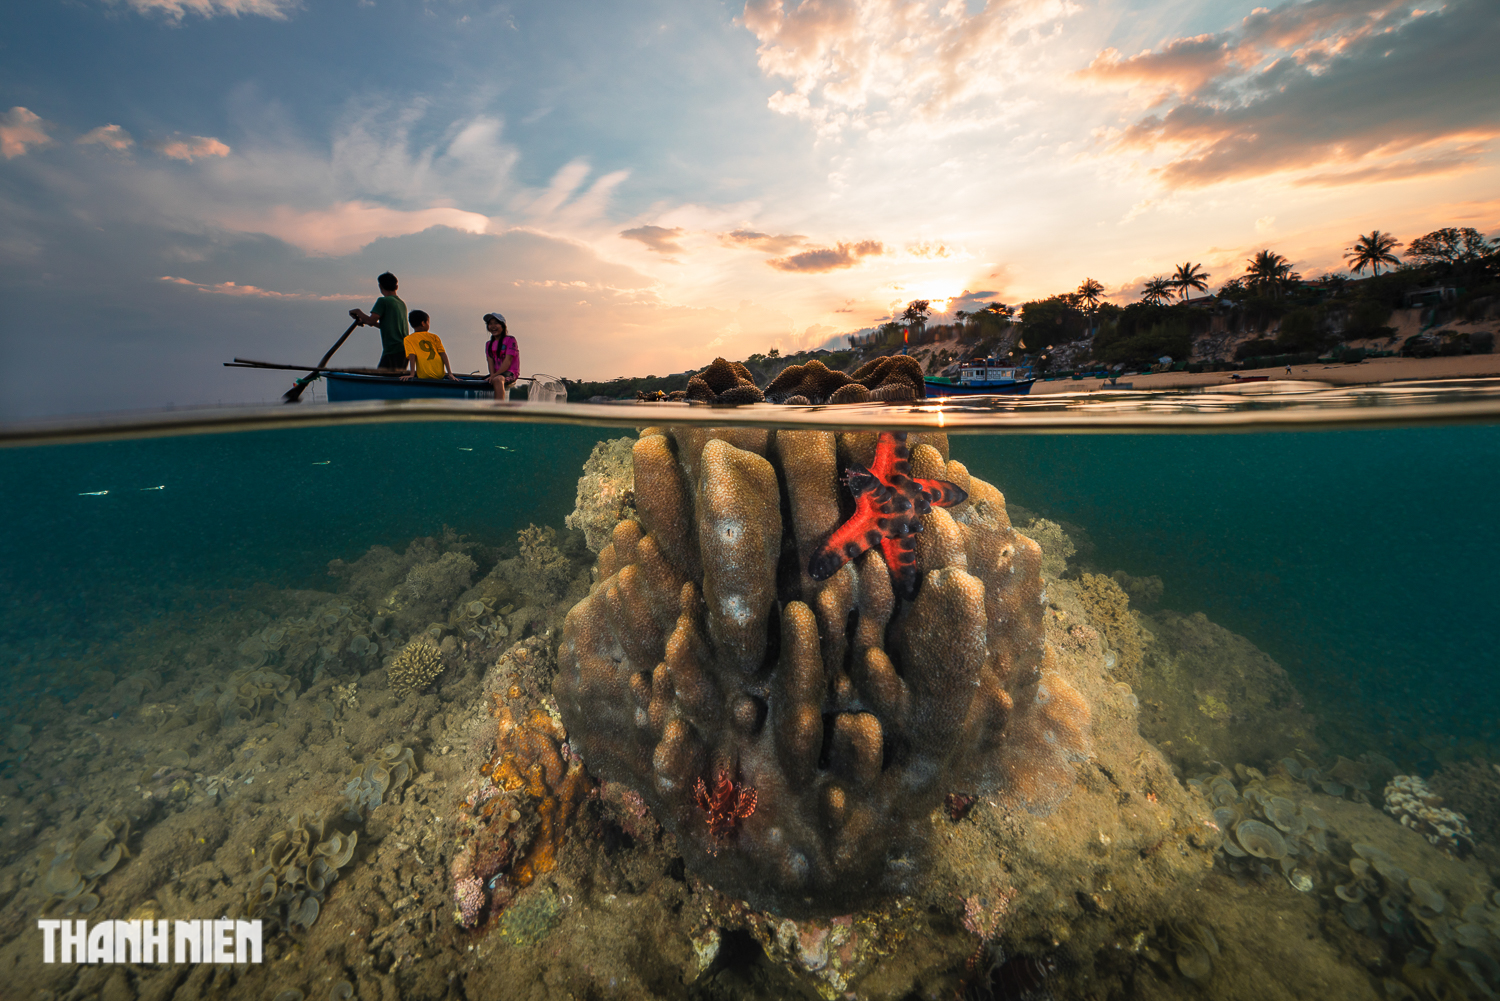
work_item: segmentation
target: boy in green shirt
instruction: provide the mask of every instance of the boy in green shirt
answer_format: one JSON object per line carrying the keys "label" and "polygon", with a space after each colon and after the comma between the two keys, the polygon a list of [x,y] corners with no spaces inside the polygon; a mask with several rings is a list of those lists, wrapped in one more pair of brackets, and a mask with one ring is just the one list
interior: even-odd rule
{"label": "boy in green shirt", "polygon": [[405,338],[404,349],[407,354],[406,364],[407,370],[401,380],[406,381],[414,377],[422,379],[454,379],[446,351],[439,337],[429,331],[430,318],[424,310],[413,310],[410,314],[410,322],[413,332]]}
{"label": "boy in green shirt", "polygon": [[382,353],[378,367],[384,369],[406,369],[407,362],[404,340],[410,332],[406,303],[395,294],[398,287],[398,280],[392,273],[386,272],[377,277],[377,283],[382,294],[368,314],[357,308],[350,310],[349,315],[360,325],[379,326],[381,335]]}

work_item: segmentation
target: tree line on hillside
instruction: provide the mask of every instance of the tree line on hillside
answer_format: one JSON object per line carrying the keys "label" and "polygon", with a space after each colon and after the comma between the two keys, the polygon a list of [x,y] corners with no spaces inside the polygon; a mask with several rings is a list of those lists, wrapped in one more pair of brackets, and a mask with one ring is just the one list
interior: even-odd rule
{"label": "tree line on hillside", "polygon": [[[964,340],[976,343],[973,354],[1025,351],[1043,355],[1059,346],[1091,338],[1090,354],[1103,364],[1142,364],[1163,356],[1187,359],[1195,337],[1209,332],[1218,317],[1226,331],[1261,331],[1280,320],[1275,338],[1258,338],[1241,347],[1240,356],[1319,352],[1341,341],[1384,336],[1394,332],[1385,324],[1392,310],[1407,305],[1410,296],[1426,288],[1454,318],[1477,319],[1500,292],[1500,238],[1489,240],[1472,227],[1446,227],[1413,239],[1400,256],[1401,241],[1381,230],[1359,235],[1343,256],[1353,276],[1331,272],[1313,280],[1303,279],[1284,255],[1266,248],[1249,257],[1243,272],[1227,279],[1214,295],[1193,299],[1193,292],[1206,292],[1211,276],[1200,263],[1184,262],[1170,274],[1147,279],[1137,301],[1122,306],[1105,300],[1102,284],[1086,277],[1076,290],[1018,304],[991,303],[976,312],[956,314]],[[1018,313],[1022,324],[1016,331],[1009,321]]]}

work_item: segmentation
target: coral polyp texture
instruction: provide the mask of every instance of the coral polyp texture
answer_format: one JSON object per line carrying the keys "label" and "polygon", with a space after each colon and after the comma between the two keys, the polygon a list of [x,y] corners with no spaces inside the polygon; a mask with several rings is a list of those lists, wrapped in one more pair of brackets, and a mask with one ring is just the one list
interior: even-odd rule
{"label": "coral polyp texture", "polygon": [[1011,528],[1001,492],[949,459],[945,435],[919,432],[887,445],[909,450],[909,476],[952,486],[952,507],[929,507],[915,525],[913,597],[903,597],[877,544],[815,579],[812,559],[857,510],[843,474],[877,467],[877,433],[648,427],[633,447],[637,518],[621,521],[599,556],[596,584],[566,618],[555,689],[563,721],[590,772],[638,792],[658,820],[674,833],[689,868],[719,890],[788,916],[834,914],[917,887],[934,812],[949,794],[998,795],[1005,804],[1044,814],[1069,795],[1076,762],[1088,757],[1090,710],[1057,669],[1057,656],[1046,642],[1040,548]]}

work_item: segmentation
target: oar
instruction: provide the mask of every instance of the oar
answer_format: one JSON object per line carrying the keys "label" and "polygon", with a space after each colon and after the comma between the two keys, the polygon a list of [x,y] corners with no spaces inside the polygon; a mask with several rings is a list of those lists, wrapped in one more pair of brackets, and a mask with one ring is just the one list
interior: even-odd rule
{"label": "oar", "polygon": [[[293,403],[298,402],[306,386],[317,379],[319,374],[315,371],[295,381],[293,387],[286,392],[283,397],[283,403]],[[358,325],[360,321],[356,319],[348,328],[323,357],[316,369],[321,370],[325,367],[332,356],[347,339]]]}

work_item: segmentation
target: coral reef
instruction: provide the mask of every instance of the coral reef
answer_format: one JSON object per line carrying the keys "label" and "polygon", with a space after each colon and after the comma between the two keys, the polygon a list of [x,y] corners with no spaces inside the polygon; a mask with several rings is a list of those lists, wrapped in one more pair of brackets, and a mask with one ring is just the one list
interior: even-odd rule
{"label": "coral reef", "polygon": [[777,403],[825,404],[837,391],[853,382],[850,376],[843,372],[828,369],[821,361],[815,359],[801,365],[791,365],[781,371],[765,388],[766,401]]}
{"label": "coral reef", "polygon": [[265,850],[266,863],[252,875],[245,896],[243,913],[249,919],[266,918],[271,925],[290,931],[295,928],[309,929],[317,919],[329,888],[339,875],[339,870],[351,862],[358,839],[358,833],[325,832],[325,823],[320,815],[305,820],[299,814],[292,817],[285,829],[275,832]]}
{"label": "coral reef", "polygon": [[1464,815],[1442,806],[1443,798],[1432,792],[1421,778],[1407,775],[1395,775],[1384,789],[1384,810],[1398,819],[1401,824],[1422,834],[1432,844],[1459,855],[1473,847],[1473,834]]}
{"label": "coral reef", "polygon": [[764,393],[756,386],[752,373],[741,363],[727,361],[721,357],[689,379],[686,398],[690,401],[720,405],[736,405],[764,402]]}
{"label": "coral reef", "polygon": [[1074,542],[1060,525],[1047,519],[1037,519],[1020,530],[1038,544],[1042,551],[1041,572],[1044,577],[1059,578],[1065,576],[1067,569],[1067,560],[1077,552]]}
{"label": "coral reef", "polygon": [[1079,599],[1117,657],[1115,669],[1123,678],[1134,679],[1138,675],[1143,653],[1143,641],[1140,627],[1129,607],[1129,598],[1119,584],[1112,578],[1103,575],[1086,573],[1081,575],[1078,584]]}
{"label": "coral reef", "polygon": [[509,706],[496,702],[494,713],[498,723],[494,754],[483,771],[498,789],[510,794],[523,794],[536,802],[533,808],[541,826],[524,850],[518,852],[508,878],[517,887],[529,886],[538,875],[553,871],[566,834],[566,827],[579,802],[589,791],[589,781],[580,761],[566,753],[567,734],[562,725],[542,710],[534,710],[525,721],[517,721]]}
{"label": "coral reef", "polygon": [[449,602],[471,586],[473,573],[478,568],[471,557],[459,552],[447,552],[434,562],[420,564],[410,570],[401,586],[405,596],[414,602],[425,602],[443,604]]}
{"label": "coral reef", "polygon": [[[599,557],[598,582],[566,619],[556,690],[562,718],[593,773],[636,790],[677,839],[689,866],[721,890],[789,915],[830,913],[915,886],[932,828],[927,818],[949,792],[998,793],[1014,804],[1045,813],[1068,795],[1075,777],[1072,763],[1087,757],[1090,709],[1055,669],[1043,632],[1044,595],[1038,546],[1011,529],[1001,493],[948,458],[945,435],[911,435],[911,475],[956,484],[968,499],[923,515],[915,550],[916,598],[900,601],[880,550],[873,548],[819,582],[803,568],[853,508],[839,487],[840,469],[872,463],[876,434],[744,429],[645,430],[634,451],[638,520],[622,521]],[[733,837],[699,806],[696,785],[721,786],[721,776],[756,795],[754,812],[744,813],[736,792]]]}
{"label": "coral reef", "polygon": [[598,442],[583,466],[583,475],[578,481],[575,508],[565,519],[565,527],[583,532],[589,550],[597,554],[609,542],[614,526],[623,519],[635,517],[634,498],[633,449],[634,439],[624,437]]}
{"label": "coral reef", "polygon": [[445,666],[442,654],[437,646],[424,637],[416,639],[407,644],[393,659],[387,670],[391,690],[403,697],[408,697],[422,691],[443,672]]}
{"label": "coral reef", "polygon": [[520,556],[525,572],[530,575],[538,588],[553,594],[562,594],[575,573],[572,563],[556,546],[557,532],[552,526],[539,527],[533,524],[518,533]]}
{"label": "coral reef", "polygon": [[390,744],[385,746],[363,765],[355,768],[346,778],[342,793],[347,803],[347,815],[352,820],[358,820],[372,812],[383,804],[387,793],[399,791],[416,771],[413,749],[397,744]]}
{"label": "coral reef", "polygon": [[89,913],[99,905],[100,898],[94,891],[99,880],[114,869],[121,860],[131,856],[125,844],[131,828],[129,818],[118,816],[99,823],[85,838],[72,842],[62,840],[44,878],[45,889],[61,904],[63,914]]}
{"label": "coral reef", "polygon": [[1126,594],[1135,606],[1143,608],[1153,607],[1160,601],[1164,591],[1164,582],[1160,576],[1133,576],[1122,570],[1116,570],[1111,576]]}
{"label": "coral reef", "polygon": [[[926,398],[925,386],[921,364],[913,357],[901,355],[879,357],[863,365],[852,374],[853,381],[865,387],[869,392],[869,399],[873,401],[896,402]],[[830,402],[843,402],[836,391]]]}
{"label": "coral reef", "polygon": [[[1141,629],[1144,654],[1136,675],[1124,675],[1141,700],[1141,734],[1156,743],[1189,775],[1201,770],[1205,761],[1270,763],[1281,758],[1289,746],[1317,754],[1321,746],[1314,732],[1314,718],[1303,709],[1302,699],[1283,668],[1244,637],[1217,625],[1201,613],[1186,616],[1166,610],[1144,616],[1127,610],[1123,593],[1112,579],[1095,576],[1115,598],[1103,607],[1095,601],[1098,628],[1127,628],[1119,613],[1123,609]],[[1114,674],[1124,674],[1121,664],[1115,664]]]}

